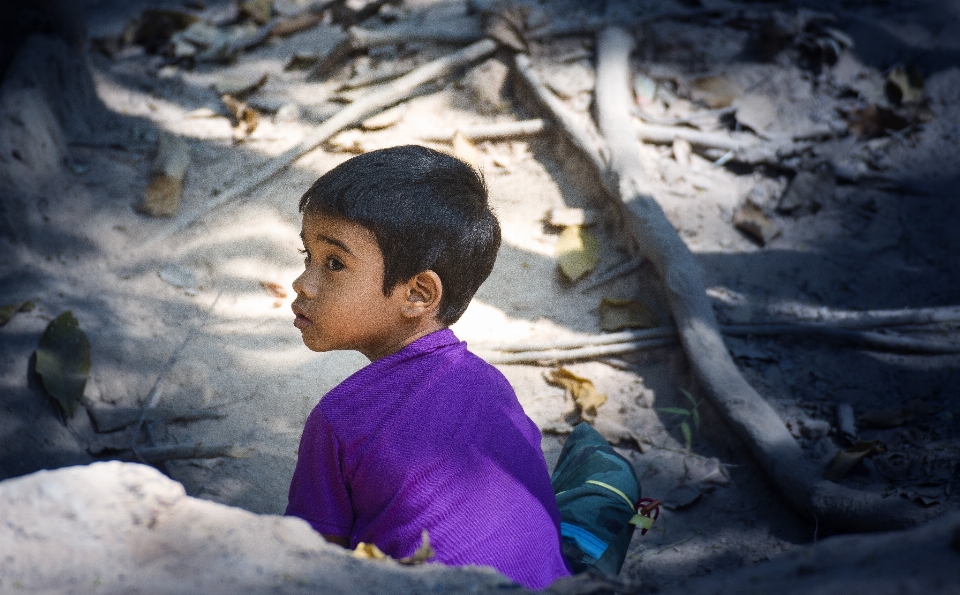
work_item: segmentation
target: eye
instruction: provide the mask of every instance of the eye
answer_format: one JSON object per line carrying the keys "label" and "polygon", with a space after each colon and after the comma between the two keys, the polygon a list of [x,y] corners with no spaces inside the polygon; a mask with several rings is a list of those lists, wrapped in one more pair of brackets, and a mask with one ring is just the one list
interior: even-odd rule
{"label": "eye", "polygon": [[327,268],[332,271],[338,271],[344,269],[345,265],[338,258],[330,256],[327,260]]}
{"label": "eye", "polygon": [[304,255],[304,260],[305,264],[309,263],[310,261],[310,254],[308,250],[304,249],[299,249],[298,251],[299,253]]}

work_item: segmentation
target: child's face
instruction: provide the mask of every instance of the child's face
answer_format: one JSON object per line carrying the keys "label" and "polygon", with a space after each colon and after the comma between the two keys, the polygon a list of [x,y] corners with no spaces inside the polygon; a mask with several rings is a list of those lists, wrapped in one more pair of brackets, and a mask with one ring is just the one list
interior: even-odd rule
{"label": "child's face", "polygon": [[317,352],[345,349],[358,350],[373,361],[401,349],[406,338],[406,321],[399,310],[406,299],[400,285],[388,296],[383,294],[384,263],[381,251],[372,232],[363,226],[338,217],[307,213],[303,218],[301,235],[305,250],[305,270],[292,284],[297,296],[291,307],[296,315],[294,324],[301,332],[305,346]]}

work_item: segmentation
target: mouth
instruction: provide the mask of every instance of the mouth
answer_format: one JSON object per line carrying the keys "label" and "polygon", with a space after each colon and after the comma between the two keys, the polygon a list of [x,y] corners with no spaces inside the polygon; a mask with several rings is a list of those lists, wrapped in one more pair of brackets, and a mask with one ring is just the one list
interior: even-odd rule
{"label": "mouth", "polygon": [[302,331],[310,326],[314,323],[308,318],[304,314],[301,308],[298,305],[294,304],[292,306],[292,310],[295,315],[294,326]]}

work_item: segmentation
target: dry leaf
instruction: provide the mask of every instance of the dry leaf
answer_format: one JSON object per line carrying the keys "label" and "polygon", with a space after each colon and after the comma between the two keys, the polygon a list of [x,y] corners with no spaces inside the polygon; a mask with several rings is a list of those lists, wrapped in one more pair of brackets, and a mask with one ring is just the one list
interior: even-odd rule
{"label": "dry leaf", "polygon": [[143,214],[154,217],[173,217],[178,210],[183,188],[185,175],[190,163],[190,153],[189,146],[184,139],[178,136],[167,134],[162,134],[159,139],[158,150],[153,169],[153,175],[145,191],[143,201],[137,206],[136,210]]}
{"label": "dry leaf", "polygon": [[223,95],[221,99],[232,115],[233,129],[233,137],[236,142],[241,142],[253,133],[259,125],[260,119],[259,113],[250,107],[245,103],[236,99],[230,95]]}
{"label": "dry leaf", "polygon": [[603,298],[600,303],[599,308],[601,331],[612,332],[630,328],[651,328],[657,326],[658,320],[654,312],[642,302],[634,300]]}
{"label": "dry leaf", "polygon": [[567,393],[571,396],[580,415],[585,421],[592,422],[597,414],[597,409],[607,401],[607,395],[598,392],[591,380],[577,375],[562,366],[548,372],[545,376],[546,381],[551,384],[565,389]]}
{"label": "dry leaf", "polygon": [[479,153],[476,147],[461,131],[457,130],[452,139],[453,152],[456,157],[476,168],[479,162]]}
{"label": "dry leaf", "polygon": [[767,134],[772,125],[778,121],[777,109],[771,98],[766,95],[755,93],[751,93],[738,98],[732,103],[736,108],[736,117],[737,121],[748,127],[760,136],[769,138]]}
{"label": "dry leaf", "polygon": [[32,311],[37,306],[31,301],[27,300],[12,304],[4,305],[0,306],[0,326],[4,326],[6,324],[19,312],[25,312]]}
{"label": "dry leaf", "polygon": [[353,556],[360,559],[381,560],[388,559],[389,557],[379,549],[376,545],[363,542],[359,542],[353,552]]}
{"label": "dry leaf", "polygon": [[882,409],[878,410],[867,410],[859,418],[860,423],[875,428],[886,429],[904,425],[913,419],[913,413],[908,409]]}
{"label": "dry leaf", "polygon": [[258,282],[268,294],[275,298],[284,299],[288,296],[286,289],[281,285],[277,283],[262,280]]}
{"label": "dry leaf", "polygon": [[849,449],[837,452],[830,470],[826,473],[824,477],[829,480],[834,482],[838,482],[850,472],[857,463],[867,456],[885,451],[879,444],[878,440],[871,441],[859,441]]}
{"label": "dry leaf", "polygon": [[851,132],[862,137],[869,137],[885,135],[891,131],[899,131],[910,125],[910,121],[891,109],[874,104],[870,104],[864,108],[852,110],[846,113],[846,119]]}
{"label": "dry leaf", "polygon": [[735,227],[755,240],[761,245],[765,245],[771,240],[780,234],[780,229],[755,202],[747,199],[733,215],[733,223]]}
{"label": "dry leaf", "polygon": [[490,16],[483,28],[484,34],[501,44],[516,51],[526,52],[528,44],[526,37],[528,33],[528,25],[527,21],[530,14],[530,7],[521,5],[508,5],[498,13]]}
{"label": "dry leaf", "polygon": [[808,172],[800,171],[794,178],[787,189],[779,199],[776,209],[779,213],[792,215],[796,217],[816,213],[823,204],[832,200],[835,190],[835,180],[832,173],[824,172]]}
{"label": "dry leaf", "polygon": [[343,153],[360,154],[367,152],[367,148],[363,145],[364,135],[360,130],[354,129],[350,129],[338,134],[330,140],[327,144],[330,149],[334,151]]}
{"label": "dry leaf", "polygon": [[241,0],[237,3],[241,14],[248,17],[259,25],[266,24],[270,19],[272,15],[272,0]]}
{"label": "dry leaf", "polygon": [[560,235],[556,247],[556,252],[559,266],[564,275],[573,283],[595,268],[598,262],[599,245],[595,237],[587,230],[577,225],[564,228]]}
{"label": "dry leaf", "polygon": [[418,565],[427,562],[435,557],[435,551],[431,546],[428,532],[425,528],[422,532],[422,540],[421,544],[417,549],[412,556],[399,559],[398,562],[404,565]]}
{"label": "dry leaf", "polygon": [[676,138],[672,144],[672,153],[677,164],[684,167],[689,167],[691,162],[692,146],[690,142],[684,139]]}
{"label": "dry leaf", "polygon": [[44,388],[56,401],[66,416],[71,417],[80,403],[89,374],[91,362],[89,341],[71,311],[67,310],[49,323],[41,337],[35,356],[35,371],[41,378]]}
{"label": "dry leaf", "polygon": [[729,107],[742,91],[739,85],[724,77],[710,76],[696,79],[690,82],[691,92],[691,97],[695,100],[701,101],[708,106],[715,109]]}
{"label": "dry leaf", "polygon": [[895,105],[918,103],[923,100],[923,79],[915,66],[907,67],[898,64],[891,70],[886,79],[884,90],[891,103]]}

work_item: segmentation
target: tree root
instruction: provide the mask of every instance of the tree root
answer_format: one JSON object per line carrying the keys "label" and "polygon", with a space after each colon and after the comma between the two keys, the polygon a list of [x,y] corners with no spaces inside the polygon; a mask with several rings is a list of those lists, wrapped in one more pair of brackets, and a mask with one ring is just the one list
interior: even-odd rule
{"label": "tree root", "polygon": [[725,347],[693,257],[654,198],[643,191],[647,178],[640,164],[630,109],[629,56],[635,40],[624,30],[611,26],[598,35],[597,104],[600,126],[606,142],[581,121],[543,85],[526,55],[516,55],[516,64],[522,78],[536,98],[595,169],[605,190],[614,200],[638,252],[651,262],[663,281],[680,340],[698,383],[734,433],[744,442],[760,469],[798,513],[839,531],[880,530],[910,526],[931,515],[912,504],[866,492],[857,492],[820,479],[819,474],[803,457],[802,449],[769,404],[744,380]]}

